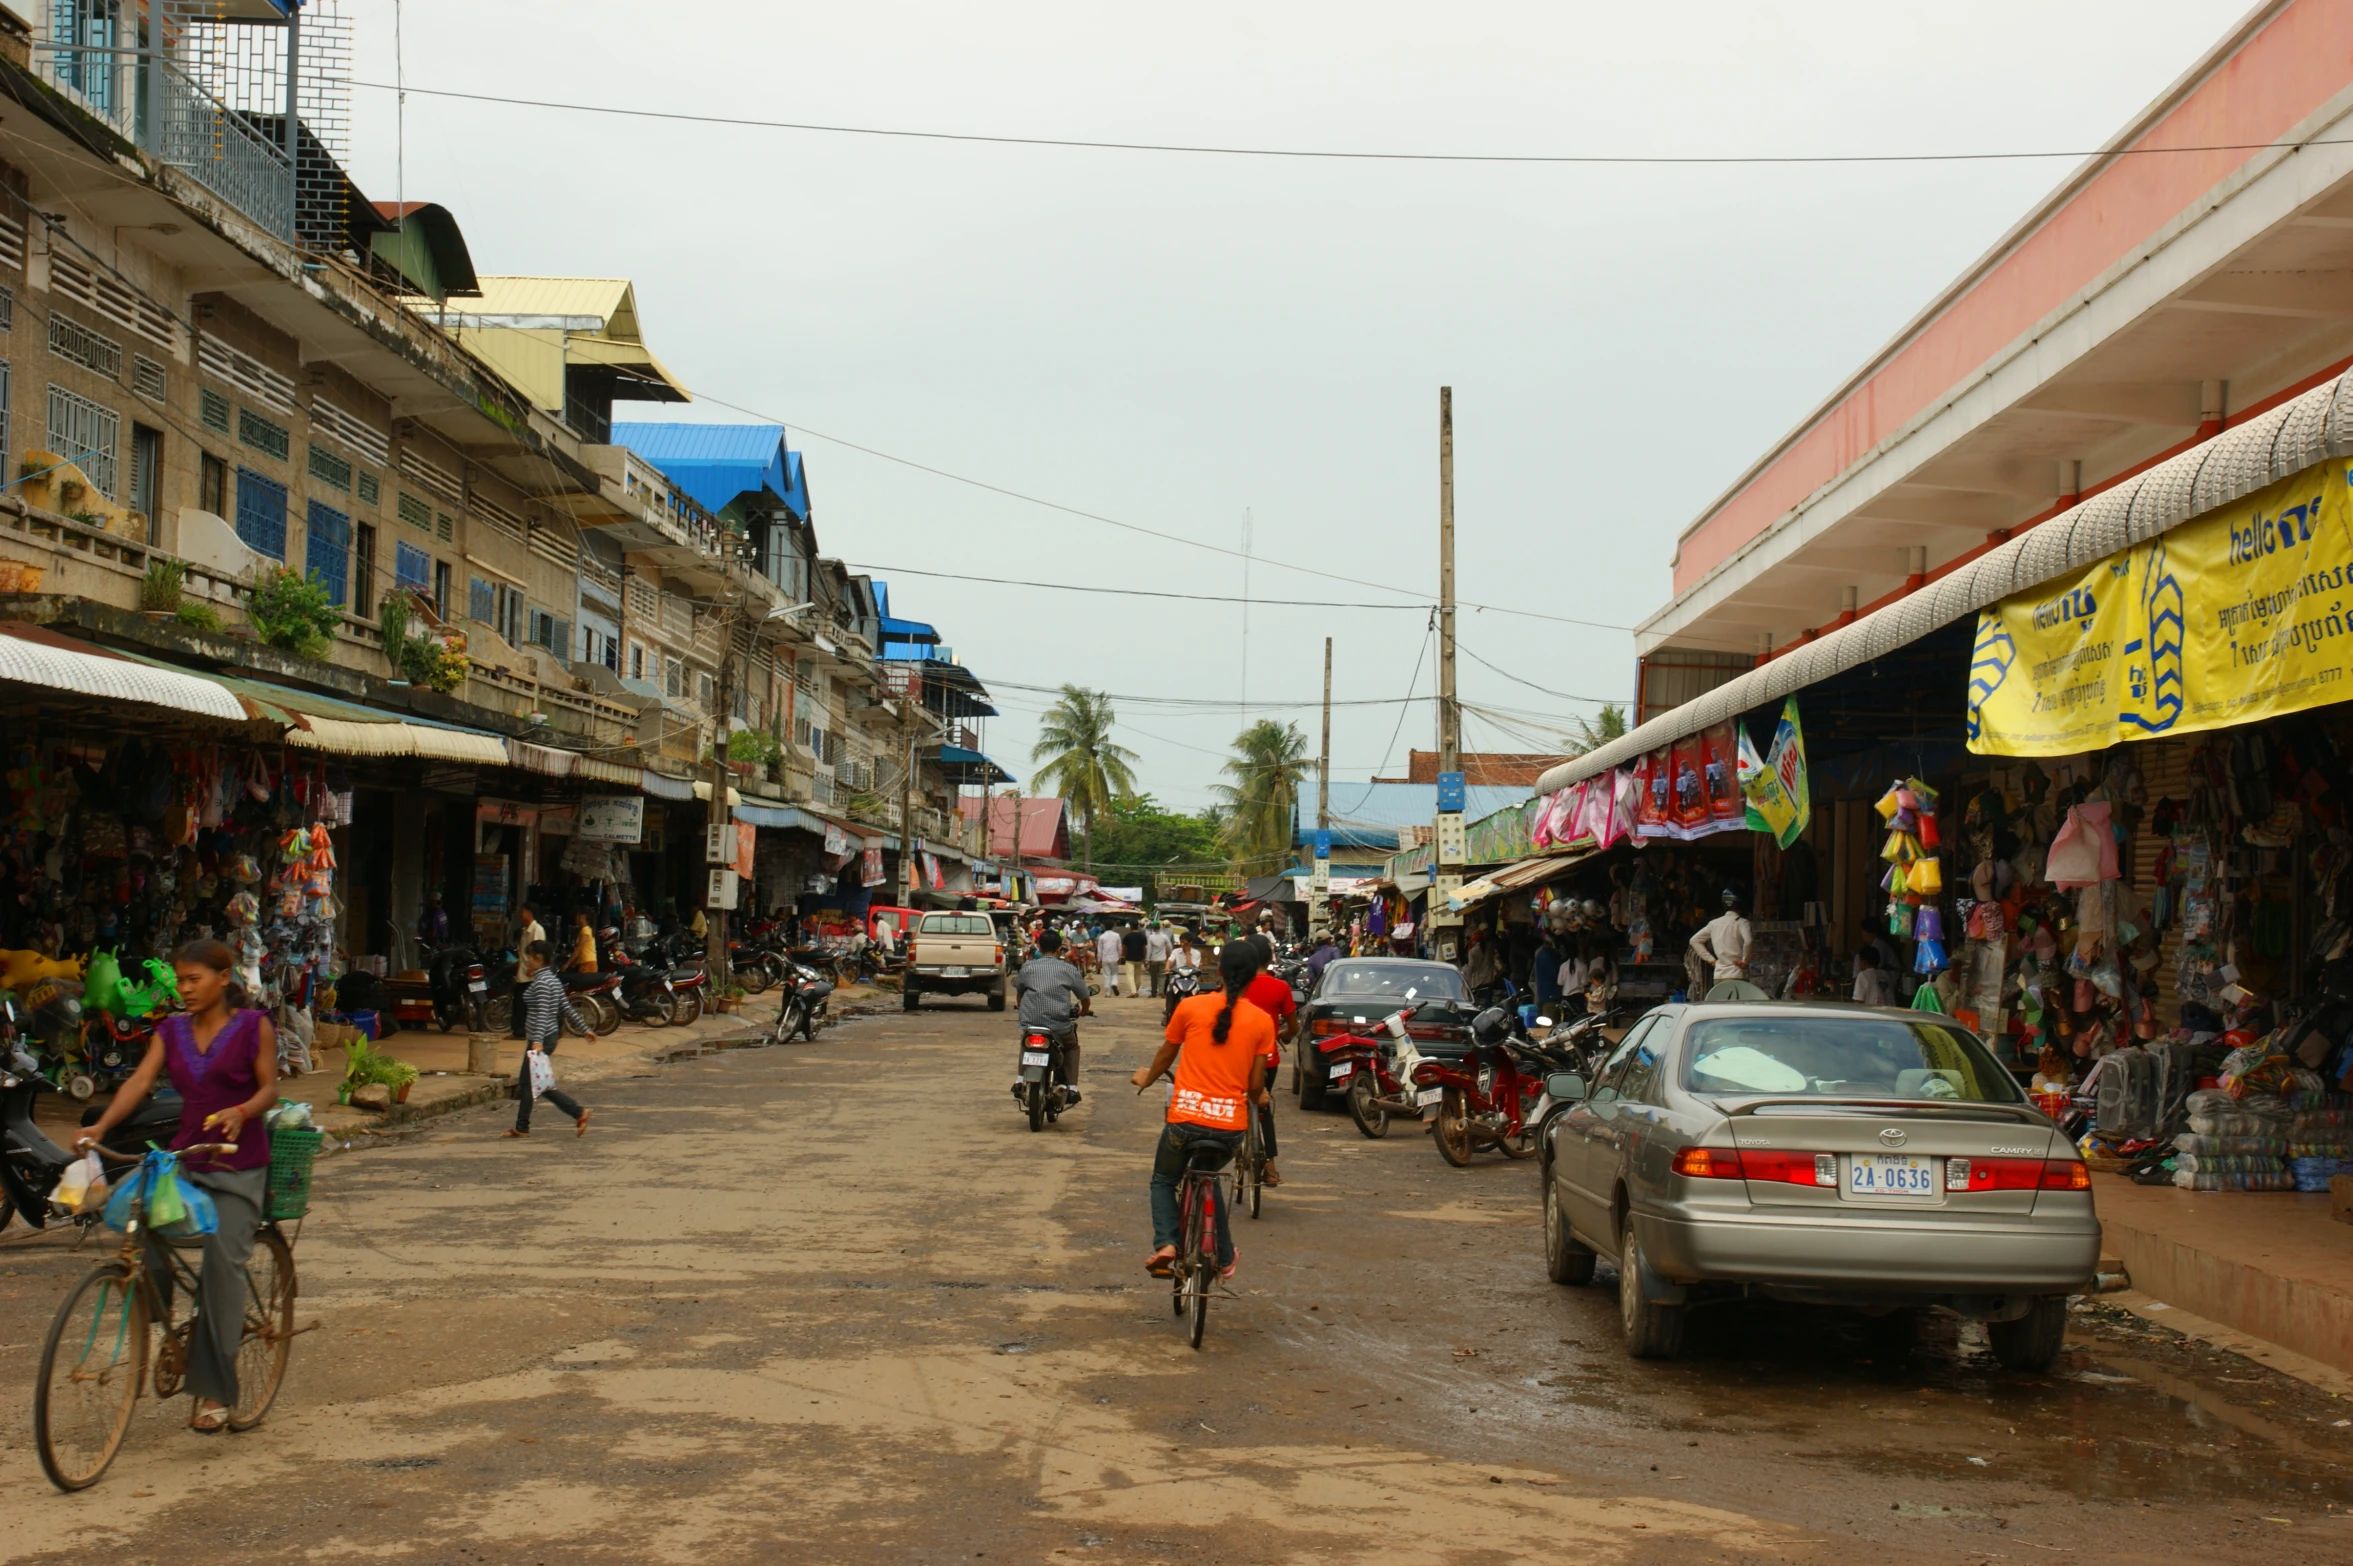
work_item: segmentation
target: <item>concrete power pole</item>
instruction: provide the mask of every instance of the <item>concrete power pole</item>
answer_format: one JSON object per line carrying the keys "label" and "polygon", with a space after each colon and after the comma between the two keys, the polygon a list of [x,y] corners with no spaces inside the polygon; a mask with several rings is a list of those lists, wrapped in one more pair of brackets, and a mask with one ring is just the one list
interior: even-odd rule
{"label": "concrete power pole", "polygon": [[1460,711],[1456,693],[1456,619],[1454,553],[1454,474],[1451,387],[1440,388],[1439,441],[1439,612],[1438,794],[1426,922],[1433,931],[1432,954],[1448,961],[1457,955],[1456,934],[1461,924],[1461,914],[1448,906],[1448,895],[1461,885],[1461,868],[1467,855],[1464,837],[1464,782],[1461,759]]}
{"label": "concrete power pole", "polygon": [[1317,827],[1311,873],[1309,903],[1309,924],[1311,929],[1324,928],[1329,890],[1329,786],[1333,640],[1329,636],[1325,640],[1321,740],[1319,754]]}
{"label": "concrete power pole", "polygon": [[913,907],[912,892],[918,881],[918,867],[915,855],[912,810],[916,744],[912,702],[910,698],[906,703],[904,765],[900,795],[901,832],[900,853],[900,906]]}
{"label": "concrete power pole", "polygon": [[[732,870],[735,859],[734,820],[729,802],[735,646],[735,614],[731,611],[721,611],[721,640],[717,686],[717,711],[710,784],[711,798],[706,824],[728,828],[725,834],[710,834],[706,880],[716,883],[719,870]],[[720,998],[729,986],[728,949],[728,913],[706,894],[706,940],[705,969],[711,980],[711,999]]]}

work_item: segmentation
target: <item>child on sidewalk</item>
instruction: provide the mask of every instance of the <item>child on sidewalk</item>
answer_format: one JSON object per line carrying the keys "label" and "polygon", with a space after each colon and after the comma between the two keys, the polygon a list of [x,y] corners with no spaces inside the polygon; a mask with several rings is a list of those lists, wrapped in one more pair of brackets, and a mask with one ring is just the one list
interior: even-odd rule
{"label": "child on sidewalk", "polygon": [[[530,944],[523,953],[525,1054],[519,1078],[516,1123],[503,1136],[528,1137],[534,1098],[532,1083],[532,1054],[552,1055],[560,1039],[561,1022],[568,1020],[583,1033],[584,1041],[595,1039],[595,1034],[572,1008],[560,979],[550,965],[552,951],[545,940]],[[575,1120],[576,1135],[584,1135],[590,1112],[552,1084],[542,1095],[553,1106]]]}

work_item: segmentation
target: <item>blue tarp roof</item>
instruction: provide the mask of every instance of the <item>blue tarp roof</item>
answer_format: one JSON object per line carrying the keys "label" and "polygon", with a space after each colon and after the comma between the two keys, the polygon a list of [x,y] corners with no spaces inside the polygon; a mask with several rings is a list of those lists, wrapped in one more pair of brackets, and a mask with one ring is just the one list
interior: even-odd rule
{"label": "blue tarp roof", "polygon": [[801,454],[786,449],[786,432],[783,426],[631,421],[613,424],[613,441],[635,451],[711,512],[719,513],[745,493],[764,493],[806,522],[809,516],[809,501]]}
{"label": "blue tarp roof", "polygon": [[[880,631],[885,642],[911,642],[937,644],[941,638],[936,628],[929,623],[893,617],[890,611],[888,582],[879,579],[872,582],[880,619]],[[887,650],[884,656],[892,656]]]}
{"label": "blue tarp roof", "polygon": [[[1430,824],[1436,816],[1436,784],[1392,783],[1351,783],[1335,781],[1329,793],[1334,848],[1396,848],[1398,826]],[[1464,815],[1466,824],[1507,806],[1533,798],[1533,789],[1525,786],[1479,785],[1466,788]],[[1314,829],[1316,805],[1312,794],[1304,791],[1294,807],[1294,845],[1305,843]]]}

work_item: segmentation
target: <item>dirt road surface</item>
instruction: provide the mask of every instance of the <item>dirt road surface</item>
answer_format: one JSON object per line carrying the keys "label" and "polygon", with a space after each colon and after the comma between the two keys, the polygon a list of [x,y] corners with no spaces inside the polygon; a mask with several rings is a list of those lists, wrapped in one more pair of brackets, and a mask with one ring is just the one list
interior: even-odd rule
{"label": "dirt road surface", "polygon": [[401,1143],[330,1160],[298,1247],[307,1334],[271,1420],[248,1436],[195,1436],[183,1400],[144,1404],[112,1473],[89,1493],[54,1494],[34,1464],[28,1409],[38,1346],[57,1298],[93,1257],[20,1228],[0,1246],[0,1553],[9,1561],[788,1562],[1604,1562],[2023,1561],[2339,1563],[2353,1558],[2353,1403],[2113,1311],[2079,1310],[2063,1363],[2041,1378],[2005,1375],[1959,1322],[1933,1324],[1908,1360],[1877,1353],[1861,1322],[1819,1312],[1730,1306],[1696,1323],[1685,1359],[1656,1366],[1622,1356],[1611,1288],[1558,1289],[1543,1277],[1533,1163],[1447,1168],[1413,1125],[1368,1142],[1343,1117],[1282,1110],[1285,1183],[1238,1232],[1243,1265],[1199,1352],[1186,1347],[1163,1284],[1145,1278],[1145,1180],[1162,1094],[1137,1099],[1123,1080],[1155,1043],[1158,1003],[1110,1000],[1085,1034],[1087,1102],[1039,1135],[1014,1110],[1009,1020],[960,1003],[843,1026],[814,1044],[725,1054],[583,1086],[596,1115],[586,1139],[547,1115],[528,1143],[498,1140],[507,1110],[472,1110]]}

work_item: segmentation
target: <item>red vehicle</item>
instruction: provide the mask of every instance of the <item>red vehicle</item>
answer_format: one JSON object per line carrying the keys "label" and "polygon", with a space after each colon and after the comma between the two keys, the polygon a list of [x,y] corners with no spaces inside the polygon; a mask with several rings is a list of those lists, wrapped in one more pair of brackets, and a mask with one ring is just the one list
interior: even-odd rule
{"label": "red vehicle", "polygon": [[1525,1158],[1536,1150],[1536,1136],[1547,1108],[1544,1075],[1551,1067],[1532,1048],[1524,1052],[1528,1070],[1522,1071],[1523,1052],[1510,1038],[1508,1016],[1499,1006],[1481,1012],[1471,1025],[1472,1048],[1458,1063],[1424,1060],[1409,1072],[1423,1107],[1437,1106],[1433,1139],[1441,1156],[1451,1165],[1466,1166],[1481,1144],[1497,1146],[1508,1158]]}
{"label": "red vehicle", "polygon": [[1365,1033],[1345,1032],[1313,1040],[1320,1055],[1326,1091],[1341,1094],[1360,1133],[1375,1140],[1386,1136],[1391,1115],[1421,1116],[1421,1107],[1413,1073],[1424,1061],[1415,1044],[1409,1021],[1415,1009],[1409,1006],[1386,1017],[1374,1030]]}

